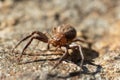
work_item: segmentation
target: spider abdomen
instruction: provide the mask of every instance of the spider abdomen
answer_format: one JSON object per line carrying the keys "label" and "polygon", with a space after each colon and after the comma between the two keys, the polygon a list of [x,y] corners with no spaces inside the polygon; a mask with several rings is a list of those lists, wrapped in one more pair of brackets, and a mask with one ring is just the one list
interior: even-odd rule
{"label": "spider abdomen", "polygon": [[75,28],[70,25],[64,25],[66,26],[62,26],[61,30],[62,30],[65,35],[65,36],[68,41],[73,40],[76,36],[77,32],[76,32]]}
{"label": "spider abdomen", "polygon": [[67,40],[71,40],[75,38],[76,36],[76,30],[72,27],[69,28],[71,29],[67,29],[69,30],[65,32],[65,37],[66,35]]}

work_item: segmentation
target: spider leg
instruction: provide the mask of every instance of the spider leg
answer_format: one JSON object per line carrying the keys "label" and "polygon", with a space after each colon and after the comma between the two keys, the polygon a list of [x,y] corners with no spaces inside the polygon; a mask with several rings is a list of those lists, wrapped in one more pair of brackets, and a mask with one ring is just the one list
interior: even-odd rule
{"label": "spider leg", "polygon": [[84,59],[84,57],[81,46],[79,45],[78,45],[81,57],[81,62],[80,67],[84,66],[83,65]]}
{"label": "spider leg", "polygon": [[21,54],[20,55],[18,59],[20,59],[22,56],[24,52],[31,43],[33,40],[34,39],[36,39],[40,41],[47,42],[44,40],[45,39],[40,36],[33,36],[23,49]]}
{"label": "spider leg", "polygon": [[57,64],[55,64],[55,65],[51,70],[51,71],[57,67],[64,59],[68,57],[69,53],[68,55],[68,49],[66,47],[64,55],[60,58]]}
{"label": "spider leg", "polygon": [[47,50],[50,50],[50,44],[48,42],[47,46]]}
{"label": "spider leg", "polygon": [[77,42],[77,41],[85,43],[89,43],[90,42],[80,39],[77,38],[73,40],[73,42]]}
{"label": "spider leg", "polygon": [[19,59],[20,58],[21,58],[26,48],[30,45],[34,38],[35,40],[36,38],[37,37],[32,37],[30,40],[23,49],[21,54],[20,55]]}
{"label": "spider leg", "polygon": [[47,43],[48,41],[48,37],[44,34],[38,31],[35,31],[31,33],[31,34],[24,38],[20,41],[18,43],[13,49],[12,52],[13,53],[15,48],[17,48],[20,44],[21,43],[31,37],[35,34],[36,34],[42,37],[44,39],[40,41],[42,41]]}
{"label": "spider leg", "polygon": [[84,66],[83,65],[84,59],[84,57],[81,46],[77,44],[73,43],[75,44],[71,44],[70,47],[71,49],[75,49],[75,48],[79,49],[81,60],[80,67]]}
{"label": "spider leg", "polygon": [[93,42],[83,40],[81,39],[76,38],[76,39],[73,40],[73,42],[77,42],[77,41],[85,43],[87,43],[89,48],[91,49],[92,43]]}
{"label": "spider leg", "polygon": [[21,43],[31,37],[33,35],[28,35],[28,36],[24,38],[20,41],[18,43],[12,50],[12,54],[13,53],[15,48],[17,48],[20,44]]}

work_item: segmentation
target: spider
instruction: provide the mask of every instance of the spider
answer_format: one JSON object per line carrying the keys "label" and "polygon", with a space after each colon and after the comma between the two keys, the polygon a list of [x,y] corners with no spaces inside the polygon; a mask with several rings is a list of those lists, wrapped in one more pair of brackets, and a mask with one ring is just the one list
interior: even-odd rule
{"label": "spider", "polygon": [[45,43],[47,43],[47,50],[51,49],[50,48],[50,44],[51,45],[53,46],[57,48],[55,50],[56,52],[58,48],[65,47],[65,50],[63,55],[59,60],[57,64],[56,63],[54,67],[53,68],[53,69],[57,67],[69,54],[68,49],[79,49],[79,50],[81,57],[81,62],[80,66],[84,65],[83,64],[84,58],[81,48],[81,47],[80,45],[73,43],[78,41],[81,42],[86,42],[86,43],[88,42],[77,38],[76,36],[77,34],[76,29],[72,26],[68,24],[64,24],[57,27],[54,27],[52,30],[52,36],[50,36],[50,38],[44,33],[37,31],[32,32],[32,33],[24,38],[20,41],[19,40],[18,44],[13,48],[12,53],[16,47],[17,48],[20,44],[21,43],[29,38],[31,39],[29,41],[23,49],[18,59],[20,59],[22,56],[24,52],[34,39],[36,39]]}

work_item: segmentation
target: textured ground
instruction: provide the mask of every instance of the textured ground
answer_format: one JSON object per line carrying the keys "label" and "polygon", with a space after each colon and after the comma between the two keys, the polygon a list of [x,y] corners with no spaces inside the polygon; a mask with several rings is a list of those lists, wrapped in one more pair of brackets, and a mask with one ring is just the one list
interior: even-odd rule
{"label": "textured ground", "polygon": [[[0,0],[0,79],[3,80],[120,80],[120,41],[119,43],[120,37],[120,1],[118,0],[62,0],[9,0]],[[45,31],[50,32],[53,26],[57,26],[64,23],[67,23],[73,25],[76,29],[78,34],[77,36],[92,42],[92,44],[91,48],[88,48],[86,44],[81,44],[84,48],[82,49],[84,53],[86,61],[84,63],[82,70],[81,69],[77,64],[81,63],[80,62],[76,63],[70,62],[69,59],[66,61],[64,61],[54,70],[51,73],[49,72],[53,66],[62,55],[58,55],[57,56],[55,52],[48,52],[50,51],[43,52],[39,51],[42,49],[42,50],[46,49],[46,44],[44,43],[40,43],[34,50],[34,46],[38,43],[34,40],[30,47],[26,50],[25,54],[35,54],[35,53],[39,54],[38,56],[26,55],[23,56],[22,60],[22,64],[17,64],[16,60],[16,56],[18,56],[21,51],[27,42],[27,40],[23,43],[17,48],[16,53],[11,53],[12,48],[17,44],[17,42],[27,35],[36,30],[43,32]],[[72,56],[75,56],[73,57],[70,56],[70,59],[77,59],[75,58],[79,56],[77,54]],[[76,53],[78,52],[73,52]],[[90,63],[92,62],[93,64]]]}

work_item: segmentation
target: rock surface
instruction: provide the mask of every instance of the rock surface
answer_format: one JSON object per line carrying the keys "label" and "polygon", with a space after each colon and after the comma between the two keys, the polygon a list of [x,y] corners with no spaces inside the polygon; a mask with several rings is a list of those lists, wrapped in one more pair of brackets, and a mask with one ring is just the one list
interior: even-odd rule
{"label": "rock surface", "polygon": [[[120,80],[120,25],[120,0],[64,0],[11,0],[0,0],[0,80]],[[77,37],[79,37],[87,40],[92,42],[91,48],[87,48],[86,44],[81,44],[83,52],[84,52],[85,60],[82,70],[79,66],[80,61],[77,61],[77,63],[70,61],[78,58],[78,54],[71,55],[70,58],[64,61],[55,69],[51,72],[49,72],[58,60],[62,55],[57,55],[56,52],[52,52],[48,51],[44,52],[40,51],[42,48],[42,50],[46,49],[46,43],[44,43],[40,42],[38,46],[39,47],[34,48],[36,44],[38,44],[36,40],[32,42],[32,43],[29,48],[24,52],[27,54],[39,54],[38,56],[26,55],[25,54],[22,58],[22,64],[17,64],[16,57],[18,56],[28,40],[21,44],[15,51],[15,53],[12,53],[11,51],[17,43],[20,40],[32,32],[36,30],[38,30],[42,32],[50,32],[53,27],[56,26],[63,24],[70,24],[72,25],[76,28],[77,32]]]}

